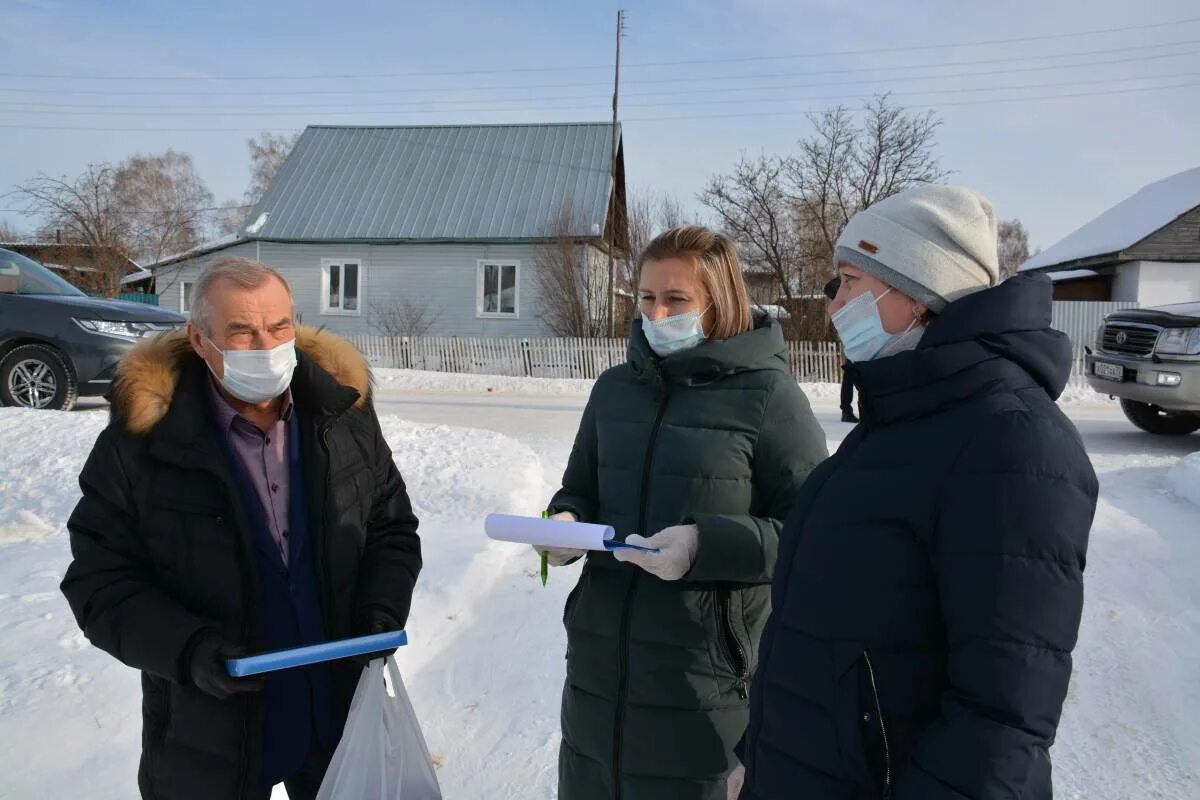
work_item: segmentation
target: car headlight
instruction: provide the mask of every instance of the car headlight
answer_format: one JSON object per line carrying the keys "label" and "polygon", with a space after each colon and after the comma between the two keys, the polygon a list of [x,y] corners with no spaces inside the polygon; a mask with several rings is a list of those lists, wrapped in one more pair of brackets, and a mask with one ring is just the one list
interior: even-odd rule
{"label": "car headlight", "polygon": [[82,328],[92,333],[126,339],[134,340],[158,333],[162,330],[161,326],[138,322],[98,320],[87,320],[75,319],[76,323]]}
{"label": "car headlight", "polygon": [[1094,335],[1094,348],[1097,350],[1103,350],[1103,336],[1105,327],[1105,323],[1101,323]]}
{"label": "car headlight", "polygon": [[1160,336],[1155,351],[1160,354],[1185,355],[1200,355],[1200,327],[1195,328],[1172,328],[1164,330]]}

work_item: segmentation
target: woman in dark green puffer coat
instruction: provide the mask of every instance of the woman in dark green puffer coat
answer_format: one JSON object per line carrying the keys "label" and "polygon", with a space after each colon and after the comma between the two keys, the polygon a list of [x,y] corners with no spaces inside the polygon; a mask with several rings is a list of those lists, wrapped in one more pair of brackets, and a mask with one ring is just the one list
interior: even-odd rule
{"label": "woman in dark green puffer coat", "polygon": [[[559,769],[559,800],[725,800],[724,779],[736,764],[732,751],[747,722],[747,695],[761,629],[769,611],[769,590],[782,520],[809,471],[827,456],[825,437],[788,368],[786,345],[777,322],[752,315],[738,260],[730,241],[704,228],[692,226],[670,230],[653,241],[639,260],[640,319],[632,325],[627,363],[607,371],[595,382],[562,483],[548,510],[557,517],[613,525],[620,540],[648,541],[659,553],[615,556],[591,551],[564,613],[568,644]],[[575,551],[550,551],[550,562],[564,565],[584,555]]]}

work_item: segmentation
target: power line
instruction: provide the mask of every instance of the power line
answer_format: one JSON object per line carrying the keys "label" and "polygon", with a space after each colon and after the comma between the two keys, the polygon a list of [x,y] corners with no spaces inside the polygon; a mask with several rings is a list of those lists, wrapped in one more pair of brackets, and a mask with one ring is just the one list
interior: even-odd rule
{"label": "power line", "polygon": [[[386,101],[365,106],[359,103],[250,104],[211,106],[200,109],[183,109],[178,106],[148,105],[116,105],[108,103],[80,104],[39,103],[20,101],[0,101],[0,110],[16,114],[47,114],[98,115],[115,112],[160,112],[169,116],[229,115],[241,111],[257,111],[265,115],[279,111],[303,110],[327,114],[329,109],[350,109],[355,112],[377,113],[381,110],[418,106],[414,111],[454,111],[439,106],[450,105],[569,101],[608,102],[609,97],[598,95],[580,96],[558,95],[525,98],[442,100]],[[669,96],[736,92],[837,87],[879,83],[886,79],[861,80],[777,85],[772,86],[721,88],[674,91]],[[981,71],[940,76],[924,76],[890,79],[888,83],[1003,75],[1042,71],[1038,68],[1019,68],[1010,70]],[[1048,85],[1076,85],[1185,77],[1198,74],[1194,72],[1118,77]],[[916,89],[898,94],[918,94],[963,91],[988,91],[1007,88],[1034,88],[1030,87],[972,87],[968,89],[921,90]],[[626,95],[642,97],[663,95],[663,92],[633,92]],[[505,108],[472,108],[462,109],[468,111],[493,111]],[[632,104],[636,106],[674,104],[668,101],[658,101],[650,104]],[[558,106],[558,108],[589,108],[585,106]],[[1200,54],[1199,49],[1188,54]],[[86,109],[100,109],[92,113]]]}
{"label": "power line", "polygon": [[[194,209],[190,209],[191,212],[200,213],[213,213],[233,211],[243,211],[253,208],[254,204],[240,205],[226,207],[205,207]],[[160,215],[164,212],[160,210],[148,209],[121,209],[119,213],[124,214],[153,215]],[[32,214],[41,213],[27,208],[0,208],[0,213],[11,213]]]}
{"label": "power line", "polygon": [[[184,118],[198,118],[202,116],[221,116],[241,119],[267,115],[274,116],[310,116],[318,114],[339,116],[369,114],[426,114],[430,113],[473,114],[489,112],[551,112],[555,110],[578,110],[594,108],[608,98],[595,98],[594,102],[545,106],[534,106],[491,108],[432,108],[428,109],[380,108],[391,103],[380,103],[370,108],[339,109],[327,110],[321,107],[305,106],[278,107],[293,110],[272,110],[268,113],[229,113],[206,108],[203,112],[171,112],[157,113],[151,116],[180,116]],[[959,95],[1001,91],[1022,91],[1034,89],[1062,89],[1071,86],[1095,86],[1101,84],[1129,83],[1133,80],[1163,80],[1200,76],[1200,71],[1194,71],[1125,78],[1106,78],[1008,86],[972,86],[966,89],[921,89],[889,93],[896,97],[906,97],[916,95]],[[866,100],[878,94],[863,95],[827,95],[815,97],[738,97],[731,100],[685,101],[663,101],[643,103],[625,103],[625,108],[660,108],[676,106],[694,106],[698,101],[710,106],[735,106],[752,103],[788,103],[792,102]],[[114,108],[106,110],[49,110],[0,109],[15,114],[57,114],[77,116],[102,116],[125,109]]]}
{"label": "power line", "polygon": [[[1196,87],[1200,86],[1199,81],[1166,86],[1135,89],[1050,95],[1043,95],[1013,98],[995,98],[984,100],[958,101],[933,104],[905,104],[901,107],[907,110],[936,109],[951,107],[1041,101],[1117,95],[1124,95],[1141,92],[1170,90]],[[702,115],[688,115],[657,117],[627,118],[622,122],[653,122],[677,120],[722,119],[749,117],[794,116],[808,115],[820,109],[809,109],[801,111],[757,112]]]}
{"label": "power line", "polygon": [[[927,104],[902,104],[905,109],[931,109],[988,104],[1025,102],[1132,94],[1157,91],[1166,91],[1200,86],[1200,82],[1188,82],[1166,86],[1092,92],[1028,96],[1011,98],[996,98]],[[264,130],[264,126],[246,127],[195,127],[149,128],[23,125],[0,123],[0,129],[14,129],[48,131],[111,132],[128,133],[208,133],[217,132],[240,133],[257,133]],[[785,111],[755,112],[751,111],[720,114],[705,114],[656,117],[626,118],[622,123],[688,120],[742,118],[781,116],[804,116],[820,109],[804,109]],[[291,131],[292,127],[265,127],[265,131]]]}
{"label": "power line", "polygon": [[[713,81],[728,81],[778,79],[873,72],[892,72],[919,69],[941,69],[952,67],[1005,64],[1124,53],[1200,44],[1200,38],[1123,47],[1039,55],[1028,55],[976,60],[900,65],[890,65],[776,73],[755,73],[736,75],[718,75],[624,81],[642,86]],[[379,89],[303,90],[281,90],[244,92],[224,91],[176,91],[44,89],[17,87],[0,87],[0,92],[16,92],[41,95],[62,94],[80,94],[110,96],[277,96],[344,95],[367,94],[473,92],[560,88],[573,89],[609,87],[607,80],[602,82],[491,85],[450,87],[410,87]],[[1060,64],[1024,68],[1033,71],[1166,59],[1192,55],[1196,51],[1183,51],[1117,59],[1110,59],[1071,65]]]}
{"label": "power line", "polygon": [[[338,80],[380,78],[427,77],[579,71],[609,69],[611,64],[597,65],[570,65],[469,70],[293,75],[233,75],[219,76],[203,75],[181,76],[44,74],[40,73],[0,73],[0,77],[26,79],[135,81],[242,81],[265,80]],[[1200,17],[1187,18],[1148,24],[1010,38],[853,50],[811,52],[794,54],[716,59],[698,59],[633,63],[626,67],[648,68],[721,63],[741,63],[780,60],[850,56],[1022,43],[1175,27],[1200,21]]]}

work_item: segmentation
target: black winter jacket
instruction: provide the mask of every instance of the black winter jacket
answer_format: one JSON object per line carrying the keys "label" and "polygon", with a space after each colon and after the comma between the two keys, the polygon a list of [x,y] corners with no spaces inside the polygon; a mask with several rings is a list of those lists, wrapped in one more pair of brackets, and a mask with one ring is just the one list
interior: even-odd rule
{"label": "black winter jacket", "polygon": [[[207,628],[253,652],[263,649],[250,531],[209,409],[209,373],[180,330],[137,347],[118,368],[110,425],[101,433],[79,478],[83,494],[68,523],[74,557],[61,586],[85,635],[94,644],[143,674],[143,754],[138,778],[143,797],[164,800],[247,799],[261,797],[262,708],[257,694],[217,700],[188,684],[185,663],[190,641]],[[297,338],[298,365],[290,388],[299,422],[310,512],[310,530],[328,638],[359,634],[359,617],[368,606],[383,609],[403,626],[421,561],[417,522],[368,397],[369,371],[355,348],[329,334],[301,328]],[[335,702],[343,720],[361,670],[344,660],[332,668]]]}
{"label": "black winter jacket", "polygon": [[896,800],[1048,800],[1052,794],[1050,751],[1067,689],[1083,601],[1083,573],[1088,536],[1097,500],[1097,480],[1076,430],[1054,404],[1070,373],[1071,349],[1065,335],[1050,329],[1051,290],[1044,277],[1020,277],[953,303],[929,327],[917,350],[851,367],[863,400],[864,419],[835,454],[808,478],[783,529],[772,597],[774,609],[762,638],[759,670],[752,691],[750,725],[738,750],[748,770],[742,800],[845,800],[890,797]]}

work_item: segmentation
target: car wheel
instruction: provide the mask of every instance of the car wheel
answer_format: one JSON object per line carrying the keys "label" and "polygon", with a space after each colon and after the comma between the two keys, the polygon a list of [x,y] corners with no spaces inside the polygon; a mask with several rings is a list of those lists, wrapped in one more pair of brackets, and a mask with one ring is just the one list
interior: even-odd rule
{"label": "car wheel", "polygon": [[56,350],[46,345],[22,345],[13,349],[0,360],[0,400],[4,405],[49,410],[69,410],[75,403],[77,396],[76,380],[64,357]]}
{"label": "car wheel", "polygon": [[1135,426],[1149,433],[1161,435],[1187,435],[1200,429],[1200,415],[1170,412],[1153,405],[1122,399],[1121,404],[1122,411]]}

